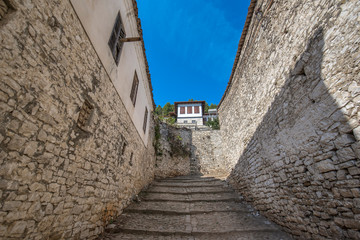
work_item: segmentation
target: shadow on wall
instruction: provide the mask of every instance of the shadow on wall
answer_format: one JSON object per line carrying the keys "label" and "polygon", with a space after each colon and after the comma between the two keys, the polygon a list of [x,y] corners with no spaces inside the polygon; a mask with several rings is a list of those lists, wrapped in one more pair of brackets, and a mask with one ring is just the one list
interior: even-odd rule
{"label": "shadow on wall", "polygon": [[184,128],[177,128],[157,120],[155,128],[155,140],[154,145],[156,153],[155,172],[155,178],[161,178],[172,177],[190,174],[190,163],[192,140],[192,133],[190,129]]}
{"label": "shadow on wall", "polygon": [[[322,76],[322,71],[324,42],[323,29],[319,28],[308,42],[306,49],[299,59],[280,92],[275,98],[272,104],[237,163],[228,179],[232,186],[240,192],[248,201],[252,201],[255,207],[272,220],[285,227],[293,234],[307,238],[317,235],[329,236],[337,238],[357,238],[356,232],[360,229],[360,224],[354,216],[359,209],[360,194],[359,189],[360,184],[359,177],[359,141],[356,141],[349,119],[356,117],[356,108],[359,103],[354,102],[346,92],[347,88],[336,89],[336,98],[332,97],[335,92],[329,92]],[[348,116],[340,109],[351,108],[355,108]]]}

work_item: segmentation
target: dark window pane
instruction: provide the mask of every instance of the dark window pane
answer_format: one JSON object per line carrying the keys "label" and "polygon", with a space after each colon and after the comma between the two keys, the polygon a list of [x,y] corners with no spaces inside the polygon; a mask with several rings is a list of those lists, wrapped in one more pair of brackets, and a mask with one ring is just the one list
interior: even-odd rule
{"label": "dark window pane", "polygon": [[143,129],[145,133],[147,125],[148,110],[146,106],[145,109],[145,113],[144,118]]}

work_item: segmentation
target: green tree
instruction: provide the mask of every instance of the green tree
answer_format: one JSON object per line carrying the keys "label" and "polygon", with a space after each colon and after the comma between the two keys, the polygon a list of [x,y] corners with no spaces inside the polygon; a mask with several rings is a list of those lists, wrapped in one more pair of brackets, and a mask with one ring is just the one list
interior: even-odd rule
{"label": "green tree", "polygon": [[173,105],[168,102],[169,103],[166,103],[162,109],[162,112],[163,116],[168,116],[170,112],[173,112],[174,110],[174,105]]}
{"label": "green tree", "polygon": [[155,114],[159,116],[162,116],[163,112],[163,110],[161,106],[162,105],[158,105],[155,110]]}
{"label": "green tree", "polygon": [[214,130],[219,130],[220,128],[219,119],[217,118],[213,119],[215,120],[210,120],[206,122],[206,125],[210,127]]}
{"label": "green tree", "polygon": [[175,124],[176,123],[176,119],[172,117],[170,117],[166,119],[166,123],[167,123],[171,125]]}
{"label": "green tree", "polygon": [[212,103],[211,104],[209,107],[209,109],[216,109],[217,107],[217,105]]}
{"label": "green tree", "polygon": [[194,101],[192,98],[188,100],[189,102]]}
{"label": "green tree", "polygon": [[207,102],[205,100],[205,108],[204,109],[205,113],[208,113],[209,106]]}

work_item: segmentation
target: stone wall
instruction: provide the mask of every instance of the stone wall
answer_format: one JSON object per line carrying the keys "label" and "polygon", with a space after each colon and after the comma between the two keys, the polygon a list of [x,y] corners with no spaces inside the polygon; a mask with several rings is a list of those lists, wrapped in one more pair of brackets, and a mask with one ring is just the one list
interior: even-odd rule
{"label": "stone wall", "polygon": [[217,176],[226,176],[230,172],[230,168],[223,162],[223,158],[221,136],[221,130],[205,130],[201,131],[193,130],[192,133],[192,149],[191,164],[192,172],[196,174],[210,175]]}
{"label": "stone wall", "polygon": [[[153,179],[155,159],[152,133],[146,147],[140,138],[116,91],[91,45],[69,1],[19,0],[15,7],[16,11],[6,17],[6,22],[2,22],[0,26],[1,51],[0,60],[1,83],[0,100],[0,230],[0,239],[92,239],[103,230],[105,223],[122,210],[138,192]],[[150,128],[155,126],[151,120]]]}
{"label": "stone wall", "polygon": [[177,176],[186,175],[190,174],[190,163],[191,147],[192,137],[191,130],[184,128],[179,128],[172,126],[158,120],[155,129],[155,141],[154,143],[156,151],[155,178],[159,178],[172,177]]}
{"label": "stone wall", "polygon": [[225,161],[233,165],[233,170],[228,180],[241,194],[266,216],[283,226],[294,235],[306,239],[360,239],[360,142],[360,86],[359,81],[360,1],[319,1],[266,1],[257,1],[248,31],[231,81],[219,108],[219,112]]}

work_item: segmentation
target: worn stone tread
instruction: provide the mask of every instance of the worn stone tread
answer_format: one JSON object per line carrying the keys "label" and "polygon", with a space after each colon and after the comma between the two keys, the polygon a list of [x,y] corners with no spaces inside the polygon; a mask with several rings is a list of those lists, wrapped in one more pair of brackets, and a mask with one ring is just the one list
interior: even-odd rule
{"label": "worn stone tread", "polygon": [[142,232],[134,233],[128,233],[124,232],[115,234],[109,234],[103,239],[106,240],[152,240],[217,240],[221,239],[232,240],[286,240],[291,239],[288,235],[282,232],[276,231],[244,231],[240,232],[216,233],[201,233],[193,232],[189,234],[177,234],[161,235],[157,233],[140,233]]}
{"label": "worn stone tread", "polygon": [[166,193],[177,193],[181,194],[192,193],[206,193],[225,192],[232,192],[231,189],[222,187],[185,187],[181,188],[177,187],[176,188],[172,187],[156,186],[152,186],[147,192],[156,192],[161,193],[159,192]]}
{"label": "worn stone tread", "polygon": [[133,203],[128,206],[120,217],[110,227],[106,229],[106,233],[103,239],[113,240],[122,239],[162,239],[166,240],[177,239],[197,239],[201,240],[224,239],[291,239],[287,234],[283,232],[273,223],[261,216],[256,216],[252,215],[252,209],[242,201],[234,191],[221,181],[212,181],[196,177],[196,182],[192,176],[190,181],[184,183],[184,178],[179,178],[175,181],[167,180],[159,180],[151,185],[146,191],[140,194],[140,202]]}
{"label": "worn stone tread", "polygon": [[196,202],[190,203],[190,208],[189,206],[190,211],[222,211],[226,210],[241,211],[245,212],[250,211],[249,207],[245,205],[238,202],[232,201],[217,201],[215,202]]}
{"label": "worn stone tread", "polygon": [[214,186],[218,187],[222,187],[225,185],[224,183],[219,181],[217,182],[194,182],[190,183],[176,182],[166,182],[162,181],[164,182],[156,182],[152,183],[152,186],[159,186],[176,187],[214,187]]}
{"label": "worn stone tread", "polygon": [[170,233],[177,233],[177,234],[193,232],[214,233],[237,231],[251,231],[278,230],[275,225],[263,218],[253,216],[249,213],[225,212],[214,212],[209,213],[190,215],[173,215],[155,214],[133,213],[124,213],[115,223],[116,227],[114,229],[115,232],[119,231],[120,232],[125,230],[130,231],[145,231],[156,232],[165,234]]}
{"label": "worn stone tread", "polygon": [[226,192],[220,193],[190,193],[179,195],[180,194],[168,193],[153,193],[149,192],[151,193],[146,193],[142,198],[145,200],[155,200],[160,199],[170,201],[204,201],[213,200],[211,201],[227,200],[231,199],[236,201],[238,199],[236,195],[233,193]]}
{"label": "worn stone tread", "polygon": [[173,180],[200,180],[198,179],[206,180],[217,179],[217,178],[209,176],[208,177],[197,175],[189,175],[187,176],[180,176],[169,178],[157,179],[155,179],[160,181]]}
{"label": "worn stone tread", "polygon": [[160,202],[152,201],[143,201],[145,202],[131,204],[126,210],[146,211],[146,210],[174,212],[184,212],[188,213],[193,212],[201,212],[224,211],[241,211],[245,212],[250,211],[248,207],[244,205],[237,202],[223,202],[219,201],[215,202],[195,202],[191,203],[183,202],[168,202],[158,201]]}
{"label": "worn stone tread", "polygon": [[207,182],[205,183],[216,182],[222,182],[221,180],[217,179],[213,178],[215,179],[184,179],[172,180],[174,179],[168,180],[168,179],[157,181],[155,182],[159,182],[174,183],[197,183],[201,182],[202,183]]}
{"label": "worn stone tread", "polygon": [[185,190],[184,192],[168,191],[154,191],[153,189],[145,192],[145,193],[150,194],[166,194],[181,195],[185,195],[202,194],[216,194],[227,193],[231,194],[232,192],[225,189],[221,189],[210,191],[200,191],[202,190],[197,191],[189,192]]}

